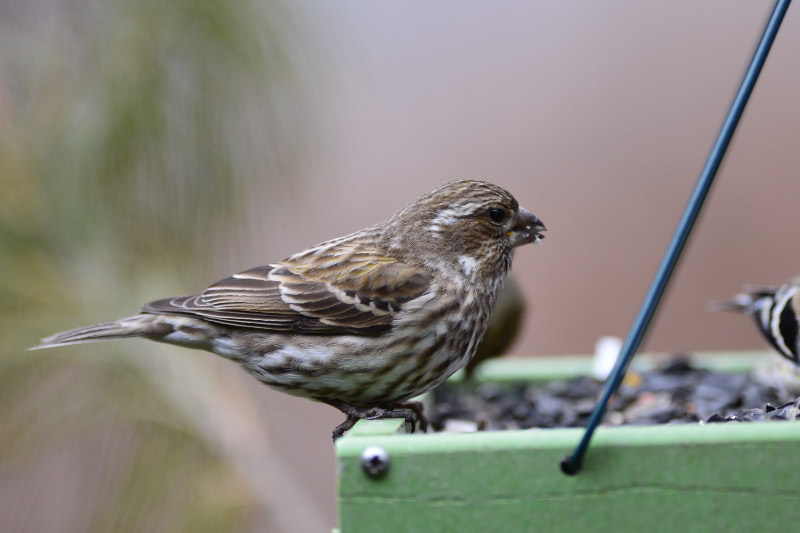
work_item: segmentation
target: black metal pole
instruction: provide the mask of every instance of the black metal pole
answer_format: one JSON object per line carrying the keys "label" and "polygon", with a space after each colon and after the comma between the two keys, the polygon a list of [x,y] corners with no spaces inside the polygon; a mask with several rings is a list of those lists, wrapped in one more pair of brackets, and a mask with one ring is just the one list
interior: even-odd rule
{"label": "black metal pole", "polygon": [[706,197],[751,93],[766,59],[791,0],[777,0],[771,16],[727,116],[665,254],[630,331],[610,376],[607,380],[600,400],[592,413],[583,436],[573,453],[561,462],[562,471],[569,475],[575,475],[581,470],[584,457],[594,432],[602,420],[609,400],[619,387],[630,361],[640,345]]}

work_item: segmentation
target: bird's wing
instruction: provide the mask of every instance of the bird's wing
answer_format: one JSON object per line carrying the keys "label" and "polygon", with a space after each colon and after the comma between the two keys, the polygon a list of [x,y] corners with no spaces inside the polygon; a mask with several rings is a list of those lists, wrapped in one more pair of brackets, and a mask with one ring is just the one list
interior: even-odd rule
{"label": "bird's wing", "polygon": [[345,245],[333,250],[326,250],[324,256],[312,254],[295,256],[277,264],[254,268],[220,281],[198,295],[155,301],[146,305],[142,311],[147,313],[188,315],[231,326],[253,328],[275,332],[290,332],[312,334],[375,334],[390,328],[393,318],[406,302],[423,295],[430,287],[432,276],[373,250],[355,250]]}

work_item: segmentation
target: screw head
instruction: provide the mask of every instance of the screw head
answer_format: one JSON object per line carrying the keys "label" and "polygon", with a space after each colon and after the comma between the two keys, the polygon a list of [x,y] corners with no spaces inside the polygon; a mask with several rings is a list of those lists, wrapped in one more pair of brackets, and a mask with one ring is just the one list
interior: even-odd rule
{"label": "screw head", "polygon": [[385,475],[389,468],[390,464],[390,458],[388,454],[383,448],[376,446],[370,446],[365,448],[361,455],[361,466],[367,476],[377,479]]}

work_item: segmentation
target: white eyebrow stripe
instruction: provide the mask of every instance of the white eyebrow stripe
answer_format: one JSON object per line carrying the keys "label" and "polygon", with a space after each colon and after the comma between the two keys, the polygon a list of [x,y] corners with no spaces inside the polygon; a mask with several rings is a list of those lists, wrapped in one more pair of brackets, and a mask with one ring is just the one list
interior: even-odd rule
{"label": "white eyebrow stripe", "polygon": [[467,201],[456,203],[447,208],[440,211],[431,221],[430,227],[439,226],[446,226],[454,223],[461,219],[472,215],[482,208],[485,204],[481,202]]}

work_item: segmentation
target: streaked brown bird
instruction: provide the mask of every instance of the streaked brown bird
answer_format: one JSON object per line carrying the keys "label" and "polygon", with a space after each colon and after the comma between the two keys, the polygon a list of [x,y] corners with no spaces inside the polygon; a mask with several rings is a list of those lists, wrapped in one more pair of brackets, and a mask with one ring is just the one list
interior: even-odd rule
{"label": "streaked brown bird", "polygon": [[420,405],[410,399],[434,387],[468,363],[481,340],[516,247],[541,241],[545,225],[501,187],[478,181],[454,181],[425,194],[387,220],[353,234],[321,243],[279,262],[247,270],[212,285],[200,294],[164,299],[146,304],[139,315],[62,332],[42,340],[34,349],[96,341],[138,337],[206,350],[236,361],[263,383],[287,393],[324,402],[342,411],[348,418],[333,430],[334,441],[361,419],[404,418],[414,432],[416,422],[424,431],[426,424]]}
{"label": "streaked brown bird", "polygon": [[517,338],[525,315],[526,304],[523,294],[513,275],[509,274],[498,294],[495,306],[490,318],[485,334],[474,355],[464,368],[464,380],[468,383],[473,381],[476,368],[486,360],[504,355]]}

